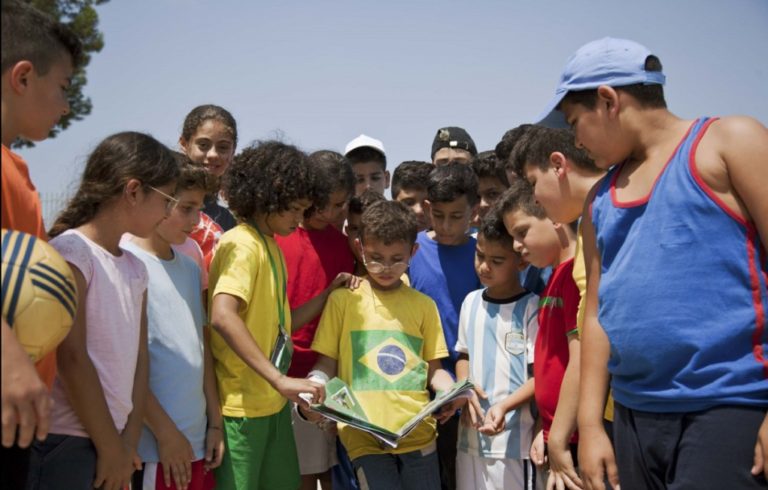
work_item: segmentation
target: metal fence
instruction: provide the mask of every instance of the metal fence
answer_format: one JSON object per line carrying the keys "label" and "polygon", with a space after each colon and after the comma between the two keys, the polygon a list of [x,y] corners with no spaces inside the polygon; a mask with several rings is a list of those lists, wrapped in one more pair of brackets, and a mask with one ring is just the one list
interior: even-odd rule
{"label": "metal fence", "polygon": [[42,206],[42,210],[43,218],[46,229],[50,228],[57,216],[62,211],[70,197],[70,193],[66,192],[48,192],[39,194]]}

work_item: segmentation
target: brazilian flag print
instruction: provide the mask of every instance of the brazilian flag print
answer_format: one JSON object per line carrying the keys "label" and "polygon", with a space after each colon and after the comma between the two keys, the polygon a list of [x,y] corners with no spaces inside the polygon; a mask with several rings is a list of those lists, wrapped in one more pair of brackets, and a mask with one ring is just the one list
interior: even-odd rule
{"label": "brazilian flag print", "polygon": [[427,364],[420,356],[423,340],[398,331],[386,330],[363,330],[351,332],[352,356],[352,379],[351,388],[356,391],[378,390],[421,391],[425,389],[427,373]]}

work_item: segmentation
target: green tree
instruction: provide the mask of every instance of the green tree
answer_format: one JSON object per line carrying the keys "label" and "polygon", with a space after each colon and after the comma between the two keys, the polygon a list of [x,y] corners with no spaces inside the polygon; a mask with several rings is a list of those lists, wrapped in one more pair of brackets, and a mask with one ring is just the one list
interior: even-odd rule
{"label": "green tree", "polygon": [[[59,123],[52,129],[49,137],[53,138],[60,132],[68,127],[75,121],[81,120],[92,112],[92,101],[82,92],[87,83],[86,70],[91,58],[92,53],[100,52],[104,45],[103,33],[98,29],[98,15],[94,7],[107,2],[109,0],[24,0],[28,3],[66,24],[79,36],[83,44],[84,52],[83,63],[73,76],[69,92],[70,113],[60,119]],[[34,146],[31,142],[19,139],[14,146]]]}

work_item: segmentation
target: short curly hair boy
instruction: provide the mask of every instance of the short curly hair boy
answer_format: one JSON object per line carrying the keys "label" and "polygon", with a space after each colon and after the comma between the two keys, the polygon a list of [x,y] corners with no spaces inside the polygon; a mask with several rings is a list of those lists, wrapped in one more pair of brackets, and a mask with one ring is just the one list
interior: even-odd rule
{"label": "short curly hair boy", "polygon": [[314,201],[315,177],[307,155],[296,147],[277,141],[272,140],[257,143],[246,148],[234,158],[233,162],[223,179],[223,189],[227,197],[230,210],[241,220],[248,220],[259,214],[267,215],[287,211],[291,203],[304,199]]}

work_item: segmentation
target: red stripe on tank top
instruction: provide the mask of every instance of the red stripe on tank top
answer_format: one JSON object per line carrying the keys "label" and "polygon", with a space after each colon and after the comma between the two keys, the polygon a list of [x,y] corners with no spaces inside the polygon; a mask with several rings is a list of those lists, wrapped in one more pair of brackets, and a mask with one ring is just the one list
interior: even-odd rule
{"label": "red stripe on tank top", "polygon": [[[750,223],[747,227],[747,250],[749,266],[750,280],[756,319],[755,328],[752,339],[753,347],[753,353],[757,361],[762,364],[764,375],[768,379],[768,361],[765,357],[763,351],[762,339],[765,327],[765,311],[763,305],[761,290],[759,264],[758,250],[757,252],[755,245],[758,235],[755,226]],[[763,279],[766,273],[762,272]]]}

